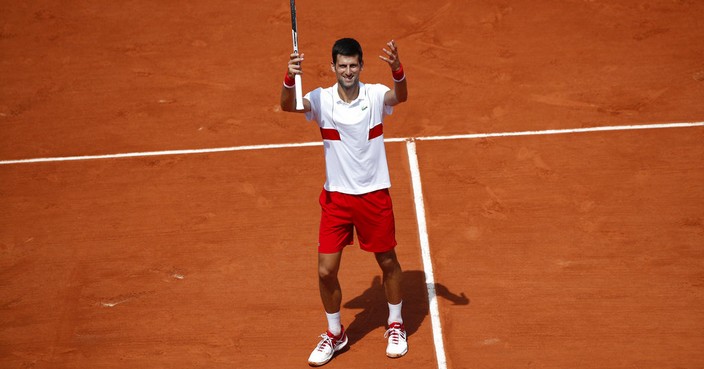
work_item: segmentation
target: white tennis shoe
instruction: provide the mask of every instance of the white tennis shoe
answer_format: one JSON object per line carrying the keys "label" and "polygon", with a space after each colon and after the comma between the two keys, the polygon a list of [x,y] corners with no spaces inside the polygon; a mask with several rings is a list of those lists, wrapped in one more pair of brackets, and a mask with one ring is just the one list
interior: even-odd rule
{"label": "white tennis shoe", "polygon": [[402,323],[394,322],[389,325],[389,327],[384,336],[386,338],[388,338],[388,343],[386,351],[386,355],[391,358],[396,358],[404,356],[408,352],[408,347],[405,328]]}
{"label": "white tennis shoe", "polygon": [[343,349],[348,344],[348,338],[343,326],[341,334],[337,336],[335,336],[328,331],[320,336],[321,340],[310,355],[307,363],[312,366],[320,366],[325,364],[331,360],[335,353]]}

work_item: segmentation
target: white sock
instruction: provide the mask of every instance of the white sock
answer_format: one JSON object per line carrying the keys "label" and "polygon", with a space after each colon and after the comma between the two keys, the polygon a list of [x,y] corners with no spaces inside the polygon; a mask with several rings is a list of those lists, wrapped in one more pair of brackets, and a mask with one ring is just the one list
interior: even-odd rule
{"label": "white sock", "polygon": [[328,325],[328,329],[333,335],[337,336],[341,333],[342,329],[341,324],[340,312],[339,311],[331,314],[326,312],[326,314]]}
{"label": "white sock", "polygon": [[402,324],[403,323],[402,312],[402,302],[403,304],[402,300],[401,302],[395,305],[390,303],[388,303],[389,311],[389,315],[387,323],[390,325],[392,323],[397,322]]}

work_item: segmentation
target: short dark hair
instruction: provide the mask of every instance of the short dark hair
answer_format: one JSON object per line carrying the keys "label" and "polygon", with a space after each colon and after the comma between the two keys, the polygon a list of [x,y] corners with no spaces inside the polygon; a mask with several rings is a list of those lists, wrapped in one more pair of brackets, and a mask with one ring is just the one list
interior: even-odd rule
{"label": "short dark hair", "polygon": [[363,55],[362,48],[358,41],[352,38],[343,38],[336,41],[332,49],[332,60],[333,64],[336,64],[337,58],[338,55],[349,56],[358,56],[360,65],[364,64],[363,63]]}

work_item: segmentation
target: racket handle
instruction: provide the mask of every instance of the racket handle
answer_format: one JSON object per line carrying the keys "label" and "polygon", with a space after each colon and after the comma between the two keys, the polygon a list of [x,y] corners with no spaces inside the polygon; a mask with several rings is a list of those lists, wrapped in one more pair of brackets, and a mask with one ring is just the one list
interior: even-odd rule
{"label": "racket handle", "polygon": [[302,87],[302,80],[301,75],[297,74],[296,74],[294,78],[295,78],[295,92],[296,106],[296,110],[303,110],[304,108],[303,102]]}

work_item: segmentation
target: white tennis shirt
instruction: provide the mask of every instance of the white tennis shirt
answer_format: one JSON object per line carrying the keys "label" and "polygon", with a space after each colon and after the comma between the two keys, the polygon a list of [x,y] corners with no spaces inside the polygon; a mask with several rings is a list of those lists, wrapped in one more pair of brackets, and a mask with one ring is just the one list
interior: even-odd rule
{"label": "white tennis shirt", "polygon": [[391,187],[383,137],[383,118],[393,113],[393,107],[384,104],[384,95],[390,88],[381,84],[368,84],[360,83],[359,97],[350,103],[343,101],[338,94],[338,85],[326,88],[318,88],[305,95],[311,105],[311,111],[306,113],[306,118],[317,122],[323,138],[326,167],[326,181],[323,187],[329,191],[357,195]]}

